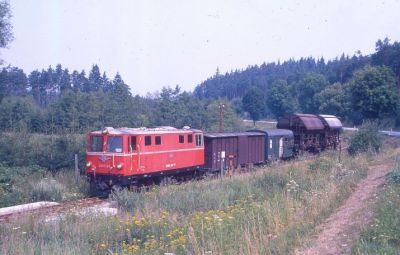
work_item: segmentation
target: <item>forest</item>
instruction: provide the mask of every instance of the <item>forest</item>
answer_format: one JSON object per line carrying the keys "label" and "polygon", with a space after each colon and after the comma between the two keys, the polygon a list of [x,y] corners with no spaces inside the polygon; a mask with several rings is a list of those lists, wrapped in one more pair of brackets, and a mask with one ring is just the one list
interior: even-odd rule
{"label": "forest", "polygon": [[348,124],[357,125],[368,119],[379,120],[383,126],[399,126],[400,120],[398,115],[400,83],[400,43],[396,41],[391,44],[390,39],[386,38],[376,42],[375,52],[369,55],[363,55],[359,52],[352,56],[343,54],[339,57],[328,61],[323,58],[316,59],[312,57],[308,57],[297,60],[292,59],[282,62],[271,62],[260,65],[250,66],[244,70],[237,70],[221,75],[218,70],[215,75],[196,87],[194,91],[194,96],[199,99],[224,98],[231,101],[238,113],[248,112],[253,120],[277,117],[293,112],[333,114],[338,116]]}
{"label": "forest", "polygon": [[145,96],[132,95],[129,87],[118,73],[111,80],[95,63],[87,75],[84,70],[71,72],[60,64],[45,70],[36,70],[27,75],[21,68],[8,66],[2,68],[0,74],[0,131],[22,131],[51,134],[70,133],[82,133],[107,126],[120,127],[132,127],[170,125],[178,127],[187,126],[208,130],[216,130],[218,126],[219,104],[223,100],[227,130],[238,129],[238,118],[249,117],[254,120],[279,117],[286,113],[295,112],[335,114],[348,124],[357,125],[366,119],[378,119],[385,125],[391,128],[400,124],[398,89],[400,85],[400,42],[392,42],[387,38],[376,42],[376,52],[367,56],[359,54],[351,57],[343,55],[339,58],[327,61],[310,57],[278,63],[272,62],[235,71],[221,75],[219,71],[196,87],[193,92],[181,91],[180,87],[163,87],[160,92],[149,93]]}

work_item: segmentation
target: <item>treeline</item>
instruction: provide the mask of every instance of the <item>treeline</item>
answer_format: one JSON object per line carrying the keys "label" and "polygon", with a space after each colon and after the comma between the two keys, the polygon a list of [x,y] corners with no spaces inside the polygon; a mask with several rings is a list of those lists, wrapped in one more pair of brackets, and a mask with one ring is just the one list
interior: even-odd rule
{"label": "treeline", "polygon": [[233,102],[238,113],[248,112],[253,120],[257,120],[263,117],[278,117],[286,113],[297,112],[334,114],[339,116],[344,120],[350,123],[359,124],[365,119],[383,119],[388,120],[387,125],[399,125],[400,121],[398,92],[396,87],[400,87],[400,42],[391,43],[388,38],[376,42],[376,52],[365,57],[359,53],[351,57],[343,55],[339,58],[327,61],[322,58],[316,60],[312,57],[286,61],[282,63],[265,63],[260,66],[251,66],[244,70],[238,70],[221,75],[218,70],[216,74],[195,88],[194,95],[198,98],[227,98]]}
{"label": "treeline", "polygon": [[119,73],[111,79],[94,64],[89,72],[75,70],[71,72],[60,65],[43,70],[36,70],[27,75],[18,67],[4,67],[0,73],[0,131],[14,132],[21,131],[51,134],[74,133],[83,133],[108,126],[119,127],[132,127],[170,125],[177,127],[187,126],[212,131],[218,130],[219,115],[219,104],[224,103],[224,123],[225,131],[241,129],[237,116],[244,116],[247,112],[253,120],[268,117],[278,117],[286,113],[297,112],[334,114],[351,124],[358,124],[367,119],[387,120],[386,125],[391,126],[400,124],[399,96],[396,87],[396,83],[400,85],[400,43],[386,40],[376,42],[376,52],[368,57],[358,54],[351,57],[345,56],[332,60],[305,58],[250,67],[242,71],[236,71],[222,75],[218,72],[212,77],[196,87],[193,93],[184,91],[177,87],[163,87],[160,91],[144,97],[131,94],[130,89]]}
{"label": "treeline", "polygon": [[[51,66],[46,70],[31,72],[27,77],[22,70],[15,67],[9,67],[3,68],[0,74],[0,131],[22,131],[52,134],[86,132],[90,130],[102,128],[107,126],[120,127],[134,127],[168,125],[179,127],[187,126],[208,130],[217,130],[218,102],[214,100],[201,100],[193,97],[191,93],[183,91],[177,86],[175,88],[165,87],[159,92],[152,94],[146,97],[134,96],[130,93],[130,88],[118,73],[113,79],[109,79],[105,73],[101,74],[99,67],[95,64],[87,76],[84,70],[80,72],[74,71],[70,73],[68,69],[64,69],[58,64],[54,70]],[[229,131],[238,128],[239,122],[229,102],[225,102],[225,126]]]}

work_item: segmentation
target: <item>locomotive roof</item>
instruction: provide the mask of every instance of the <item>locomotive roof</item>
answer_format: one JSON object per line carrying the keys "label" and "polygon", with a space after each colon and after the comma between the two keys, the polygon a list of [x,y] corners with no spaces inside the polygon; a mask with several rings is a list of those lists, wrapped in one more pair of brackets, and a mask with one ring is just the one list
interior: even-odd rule
{"label": "locomotive roof", "polygon": [[341,129],[343,126],[341,122],[336,116],[332,115],[318,115],[323,122],[331,129]]}
{"label": "locomotive roof", "polygon": [[173,127],[165,126],[161,126],[163,127],[145,128],[147,127],[133,128],[126,128],[128,127],[118,128],[106,127],[105,129],[96,131],[92,131],[91,134],[104,134],[119,135],[130,134],[134,135],[143,134],[165,134],[180,133],[184,133],[203,132],[200,130],[188,128],[178,129]]}
{"label": "locomotive roof", "polygon": [[230,133],[206,133],[205,132],[204,137],[211,138],[221,138],[228,137],[245,136],[257,136],[264,135],[258,132],[232,132]]}
{"label": "locomotive roof", "polygon": [[293,137],[293,132],[291,130],[285,129],[261,129],[259,130],[249,130],[249,132],[261,132],[267,134],[269,136],[288,136]]}

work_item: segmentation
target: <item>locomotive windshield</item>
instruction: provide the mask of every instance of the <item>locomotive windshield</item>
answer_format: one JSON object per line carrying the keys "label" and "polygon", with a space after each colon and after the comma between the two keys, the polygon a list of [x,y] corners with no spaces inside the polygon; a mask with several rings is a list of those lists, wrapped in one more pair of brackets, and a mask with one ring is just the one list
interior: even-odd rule
{"label": "locomotive windshield", "polygon": [[122,146],[123,142],[122,141],[122,137],[120,136],[109,136],[107,140],[107,152],[112,152],[121,153],[122,151]]}
{"label": "locomotive windshield", "polygon": [[103,136],[91,136],[90,141],[90,151],[93,152],[102,152],[103,150]]}

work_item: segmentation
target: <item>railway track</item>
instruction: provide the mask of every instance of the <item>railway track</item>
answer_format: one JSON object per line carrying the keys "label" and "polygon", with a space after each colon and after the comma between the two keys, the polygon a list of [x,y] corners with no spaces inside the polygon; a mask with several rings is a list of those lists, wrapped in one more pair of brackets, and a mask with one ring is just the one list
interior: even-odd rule
{"label": "railway track", "polygon": [[87,198],[71,201],[62,202],[58,204],[34,209],[29,209],[25,211],[17,212],[13,212],[6,214],[0,215],[0,222],[5,222],[15,220],[20,218],[29,216],[38,217],[48,216],[53,215],[57,215],[70,212],[74,213],[86,208],[107,203],[106,199],[94,198]]}

